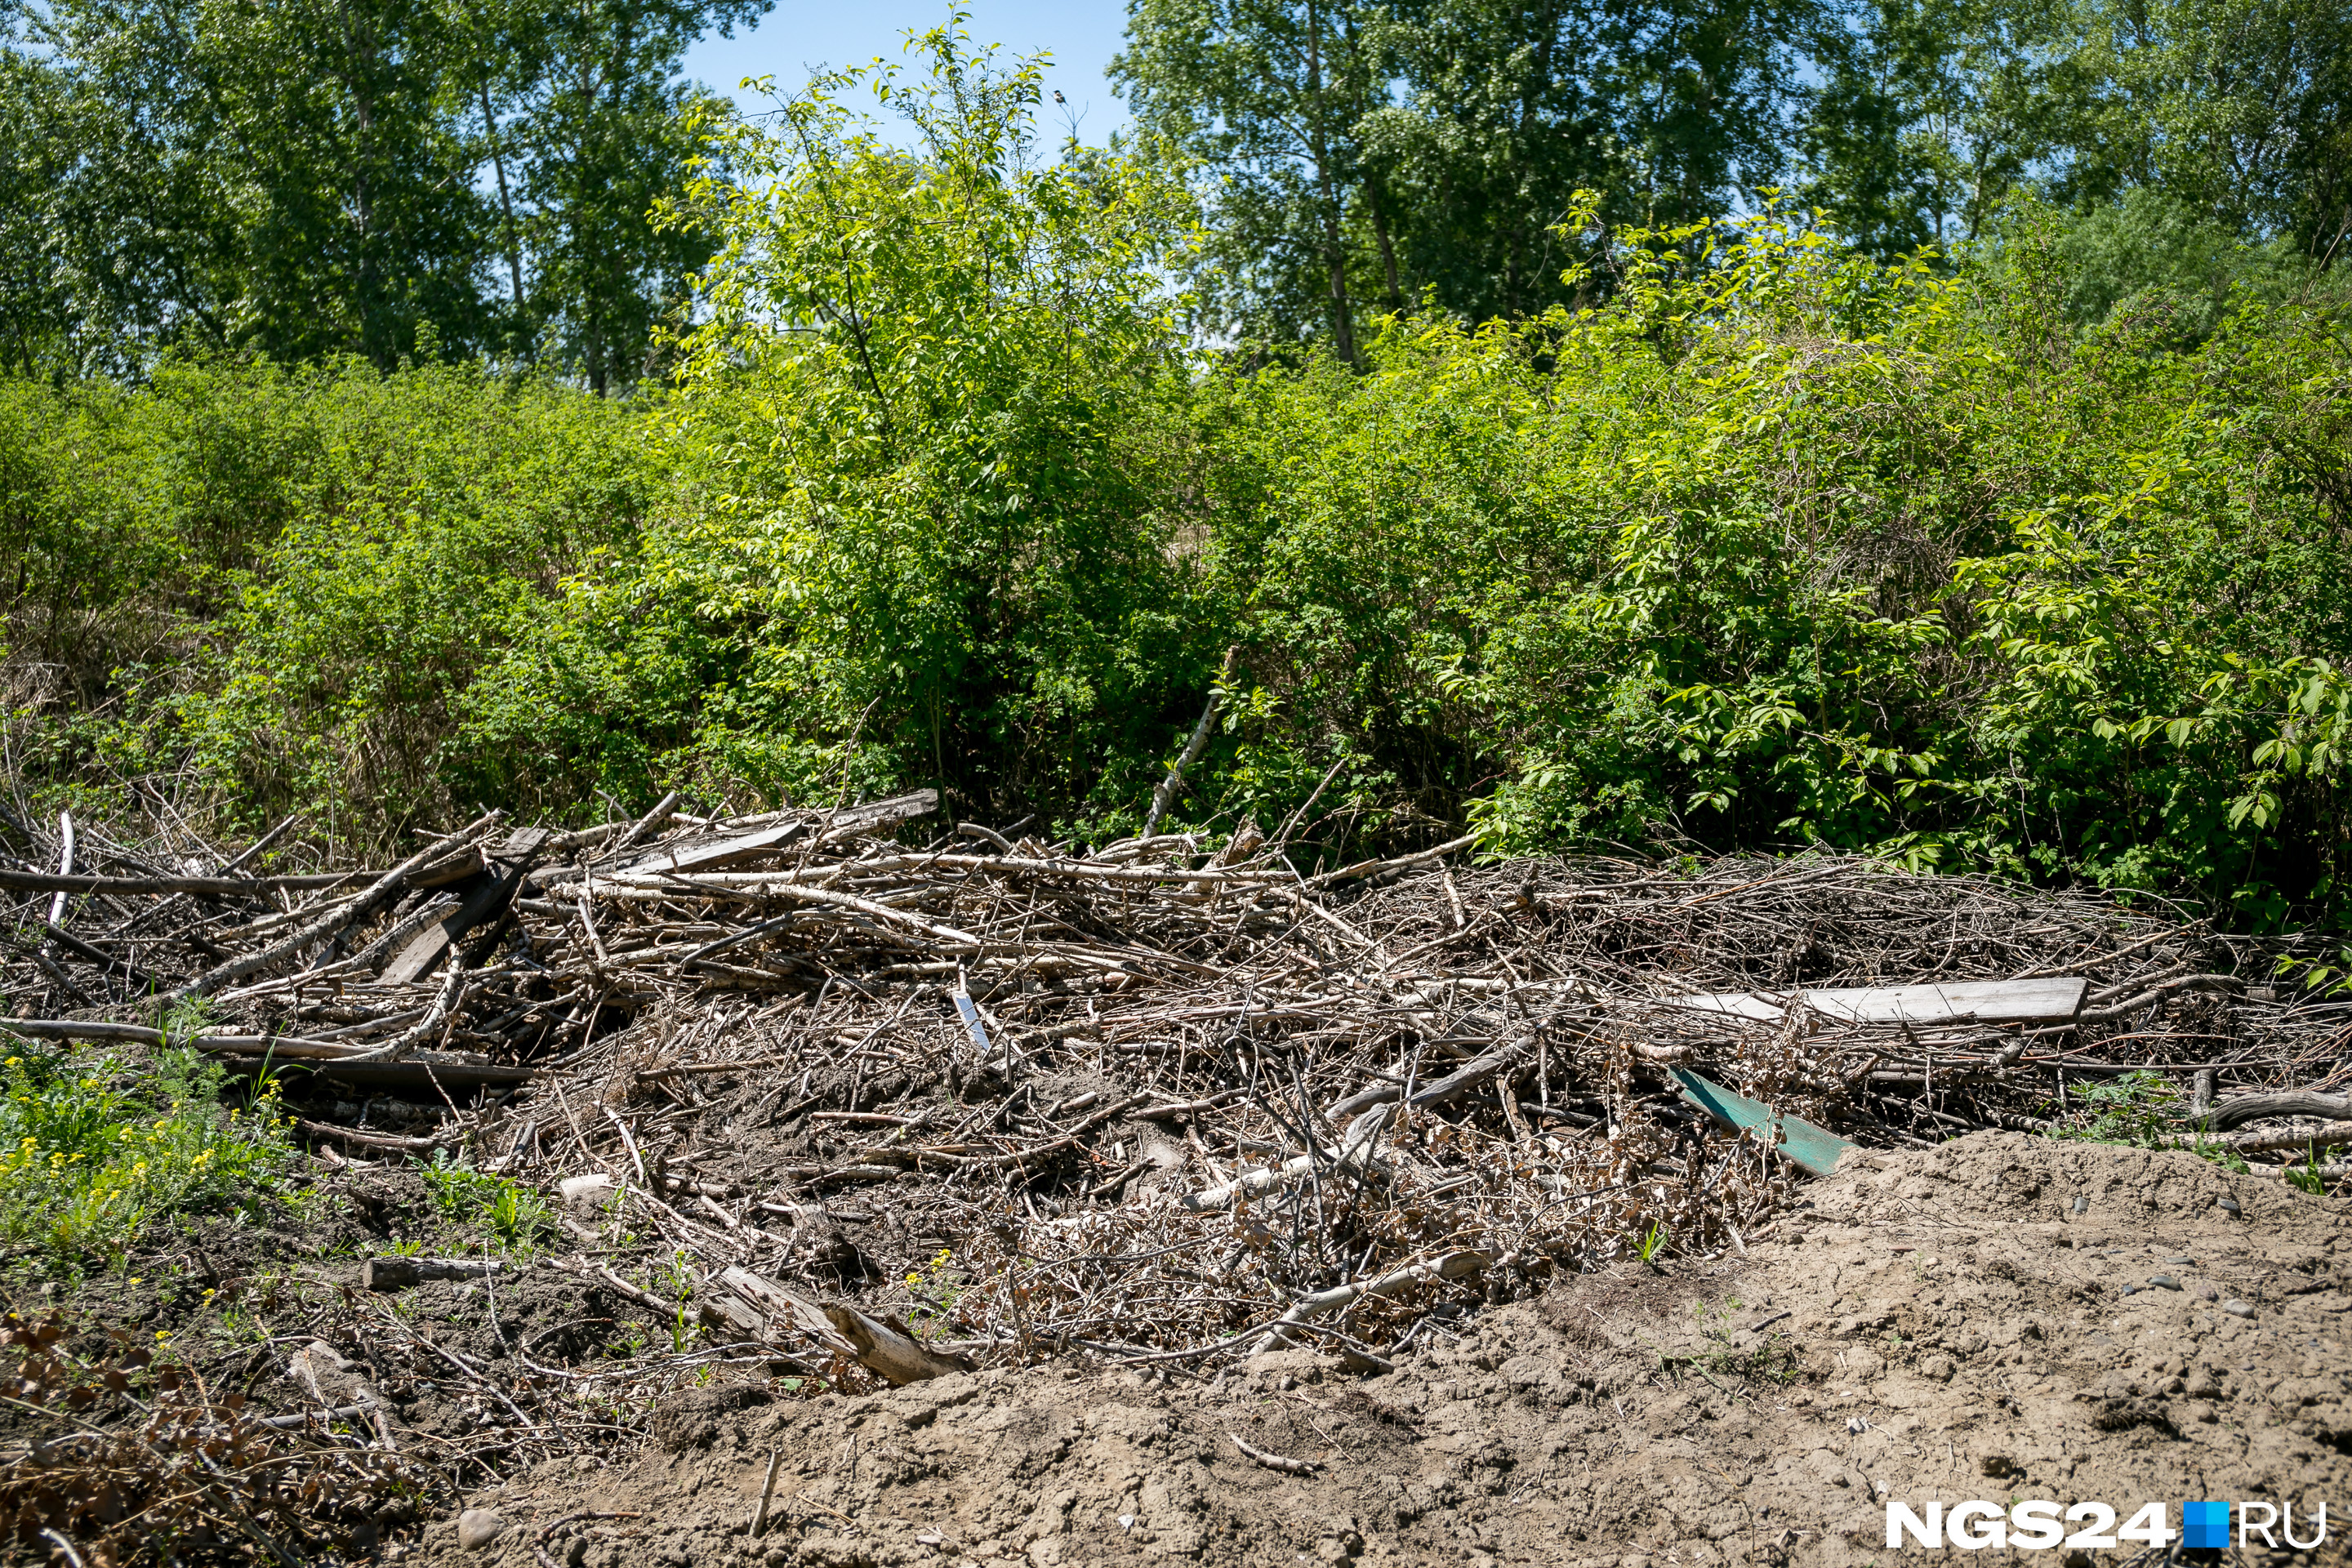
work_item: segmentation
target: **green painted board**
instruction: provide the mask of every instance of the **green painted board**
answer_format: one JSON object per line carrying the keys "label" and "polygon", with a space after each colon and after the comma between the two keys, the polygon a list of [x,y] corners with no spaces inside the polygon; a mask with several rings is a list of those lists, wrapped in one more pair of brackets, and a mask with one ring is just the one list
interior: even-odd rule
{"label": "green painted board", "polygon": [[1668,1068],[1685,1099],[1719,1121],[1737,1130],[1752,1131],[1770,1142],[1776,1122],[1780,1131],[1779,1152],[1811,1173],[1827,1175],[1833,1171],[1841,1155],[1858,1146],[1798,1117],[1780,1115],[1762,1102],[1737,1094],[1686,1068],[1678,1067]]}

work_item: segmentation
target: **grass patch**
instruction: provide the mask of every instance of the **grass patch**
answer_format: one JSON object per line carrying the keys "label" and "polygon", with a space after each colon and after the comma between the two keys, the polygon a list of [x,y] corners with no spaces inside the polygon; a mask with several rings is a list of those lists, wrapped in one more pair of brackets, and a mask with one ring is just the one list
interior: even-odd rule
{"label": "grass patch", "polygon": [[61,1272],[120,1259],[154,1223],[182,1215],[230,1214],[253,1219],[278,1194],[293,1154],[272,1081],[263,1079],[243,1109],[224,1103],[225,1069],[189,1052],[164,1050],[145,1060],[16,1046],[0,1063],[0,1242]]}

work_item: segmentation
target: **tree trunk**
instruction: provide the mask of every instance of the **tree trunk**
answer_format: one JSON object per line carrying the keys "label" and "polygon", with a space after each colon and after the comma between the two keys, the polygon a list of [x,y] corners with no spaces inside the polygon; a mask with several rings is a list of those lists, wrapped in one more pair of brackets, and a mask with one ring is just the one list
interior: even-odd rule
{"label": "tree trunk", "polygon": [[1326,129],[1320,46],[1321,14],[1314,0],[1309,0],[1307,10],[1307,88],[1310,146],[1322,200],[1325,257],[1330,292],[1330,309],[1335,351],[1341,359],[1353,365],[1357,359],[1345,274],[1345,256],[1339,197],[1333,174],[1329,144]]}
{"label": "tree trunk", "polygon": [[499,147],[498,131],[488,89],[486,83],[479,89],[486,132],[489,138],[492,162],[503,219],[504,235],[512,286],[515,311],[520,321],[523,314],[524,296],[518,236],[508,184]]}

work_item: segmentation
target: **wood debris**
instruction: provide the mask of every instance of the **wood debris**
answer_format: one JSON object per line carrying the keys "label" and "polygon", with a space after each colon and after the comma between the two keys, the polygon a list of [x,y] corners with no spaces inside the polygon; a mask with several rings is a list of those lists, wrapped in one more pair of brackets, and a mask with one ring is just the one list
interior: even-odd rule
{"label": "wood debris", "polygon": [[[1663,1246],[1688,1255],[1735,1247],[1806,1179],[1768,1144],[1685,1103],[1670,1068],[1864,1147],[1921,1144],[1977,1129],[2074,1124],[2126,1074],[2176,1083],[2184,1136],[2192,1081],[2208,1131],[2283,1117],[2346,1119],[2352,1005],[2271,984],[2282,951],[2084,892],[2052,893],[1829,856],[1654,864],[1596,858],[1468,865],[1463,842],[1320,871],[1281,837],[1164,835],[1088,849],[943,821],[928,791],[853,808],[703,820],[673,798],[642,818],[555,834],[482,817],[388,868],[251,874],[238,858],[164,835],[131,846],[82,824],[73,843],[19,823],[6,866],[8,1030],[87,1050],[182,1047],[279,1075],[320,1160],[348,1173],[430,1155],[526,1184],[561,1215],[541,1257],[700,1343],[630,1367],[531,1365],[545,1392],[496,1390],[516,1453],[600,1441],[577,1421],[583,1391],[725,1363],[850,1389],[1063,1355],[1182,1370],[1287,1344],[1316,1344],[1374,1367],[1448,1331],[1449,1315]],[[377,1289],[436,1279],[506,1290],[511,1271],[469,1259],[379,1259]]]}

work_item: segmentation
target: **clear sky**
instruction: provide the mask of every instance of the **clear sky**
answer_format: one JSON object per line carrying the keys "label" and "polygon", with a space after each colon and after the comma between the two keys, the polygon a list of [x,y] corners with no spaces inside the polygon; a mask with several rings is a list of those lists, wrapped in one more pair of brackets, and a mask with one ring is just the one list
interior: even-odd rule
{"label": "clear sky", "polygon": [[[951,13],[942,0],[780,0],[774,8],[749,33],[740,28],[732,39],[707,37],[687,57],[687,74],[735,97],[748,112],[770,107],[763,98],[737,89],[745,77],[772,75],[780,91],[803,83],[812,67],[859,64],[878,55],[899,59],[907,33],[941,25]],[[1051,53],[1041,131],[1055,141],[1066,128],[1065,115],[1076,115],[1080,139],[1095,144],[1129,122],[1125,105],[1113,96],[1103,71],[1121,46],[1126,20],[1125,0],[971,0],[967,28],[975,42],[1002,44],[1013,54]],[[1064,93],[1066,108],[1050,101],[1055,90]]]}

